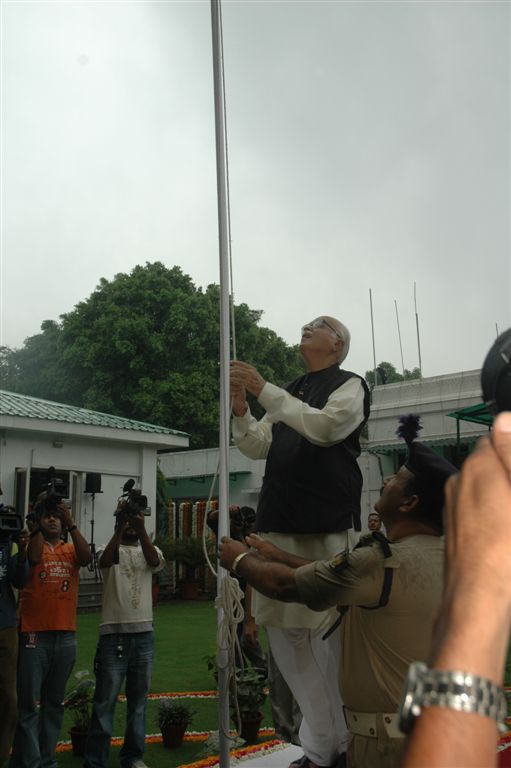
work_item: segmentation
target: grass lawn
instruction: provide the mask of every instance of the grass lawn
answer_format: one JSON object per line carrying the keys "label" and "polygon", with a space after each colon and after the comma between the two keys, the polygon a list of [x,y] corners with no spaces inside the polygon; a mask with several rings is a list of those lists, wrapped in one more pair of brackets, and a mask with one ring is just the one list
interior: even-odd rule
{"label": "grass lawn", "polygon": [[[153,669],[151,693],[167,693],[189,691],[201,692],[215,689],[215,683],[202,657],[215,653],[217,614],[212,601],[175,601],[155,608],[154,620],[155,634],[155,657]],[[185,743],[180,749],[168,750],[160,744],[149,744],[146,749],[145,758],[150,768],[174,768],[201,758],[204,747],[203,742],[195,743]],[[89,669],[92,673],[95,649],[97,642],[100,613],[78,615],[78,654],[74,671]],[[190,731],[218,730],[218,699],[193,699],[188,701],[197,711],[194,721],[190,726]],[[113,736],[123,736],[126,708],[125,702],[118,702],[116,709]],[[58,764],[64,768],[81,768],[82,759],[74,757],[71,752],[58,753]],[[159,733],[155,717],[157,703],[149,700],[147,716],[147,733]],[[66,712],[61,736],[62,740],[69,739],[68,731],[72,721],[70,713]],[[109,765],[118,768],[119,747],[112,747]],[[263,725],[272,725],[268,701],[265,703]],[[67,689],[74,687],[75,681],[72,675]]]}
{"label": "grass lawn", "polygon": [[[211,690],[215,688],[214,680],[208,671],[203,656],[215,653],[216,643],[216,611],[212,601],[180,602],[176,601],[155,608],[155,657],[151,692],[159,693]],[[178,768],[205,756],[203,742],[185,742],[181,748],[176,750],[167,750],[160,744],[147,744],[145,759],[150,768]],[[85,669],[92,671],[94,654],[98,636],[99,617],[99,613],[78,616],[78,653],[75,671]],[[198,711],[189,729],[196,731],[216,730],[218,726],[218,699],[195,699],[187,700]],[[126,707],[124,702],[118,702],[116,710],[113,736],[123,736]],[[82,759],[73,757],[71,751],[58,754],[58,768],[81,768]],[[159,729],[155,721],[156,702],[148,701],[147,733],[157,733]],[[113,768],[118,768],[119,747],[112,747],[109,764]],[[67,739],[72,717],[66,712],[61,738]],[[272,725],[268,700],[265,705],[263,725]],[[510,648],[506,673],[506,684],[511,686],[511,652]],[[72,676],[67,688],[73,687],[74,681]]]}

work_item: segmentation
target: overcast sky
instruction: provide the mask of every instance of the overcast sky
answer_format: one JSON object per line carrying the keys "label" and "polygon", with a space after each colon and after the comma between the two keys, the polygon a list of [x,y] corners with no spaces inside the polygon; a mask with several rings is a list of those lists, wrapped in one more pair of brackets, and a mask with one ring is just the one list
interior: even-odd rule
{"label": "overcast sky", "polygon": [[[223,11],[235,300],[264,311],[262,322],[291,343],[298,341],[300,325],[324,313],[340,317],[352,331],[352,349],[345,366],[362,373],[373,364],[368,290],[372,287],[377,358],[401,366],[394,300],[398,304],[405,368],[418,365],[413,293],[416,281],[423,370],[425,376],[479,368],[496,332],[511,326],[510,209],[510,6],[508,2],[313,2],[243,1],[223,3]],[[199,287],[219,280],[210,9],[208,2],[7,2],[2,2],[1,143],[1,343],[16,347],[39,330],[42,320],[55,319],[91,294],[98,282],[151,260],[181,266]]]}

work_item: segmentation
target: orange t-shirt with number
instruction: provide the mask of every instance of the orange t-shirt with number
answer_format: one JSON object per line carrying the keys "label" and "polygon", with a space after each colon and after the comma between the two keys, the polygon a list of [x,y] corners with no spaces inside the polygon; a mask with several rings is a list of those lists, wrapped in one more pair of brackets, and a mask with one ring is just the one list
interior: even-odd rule
{"label": "orange t-shirt with number", "polygon": [[76,616],[80,567],[78,563],[73,543],[58,543],[54,548],[45,540],[41,560],[37,565],[31,567],[28,582],[21,594],[21,632],[66,631],[76,631]]}

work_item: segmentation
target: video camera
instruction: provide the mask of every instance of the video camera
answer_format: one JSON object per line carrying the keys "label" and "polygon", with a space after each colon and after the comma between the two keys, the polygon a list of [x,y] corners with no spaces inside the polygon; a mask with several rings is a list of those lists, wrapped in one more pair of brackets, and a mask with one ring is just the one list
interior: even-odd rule
{"label": "video camera", "polygon": [[141,512],[146,516],[151,515],[151,510],[147,503],[147,497],[143,495],[140,489],[135,488],[135,480],[131,478],[123,485],[123,492],[118,499],[118,507],[114,513],[115,517],[122,513],[130,515],[136,515]]}
{"label": "video camera", "polygon": [[46,472],[46,482],[34,508],[34,511],[37,521],[44,512],[55,512],[59,504],[65,499],[67,499],[67,486],[62,478],[57,477],[55,468],[51,465]]}

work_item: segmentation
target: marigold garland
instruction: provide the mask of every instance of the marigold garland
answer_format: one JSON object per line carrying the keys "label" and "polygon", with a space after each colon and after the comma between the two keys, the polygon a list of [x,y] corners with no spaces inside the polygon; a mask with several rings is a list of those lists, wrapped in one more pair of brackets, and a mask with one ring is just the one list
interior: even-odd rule
{"label": "marigold garland", "polygon": [[[187,731],[184,736],[184,741],[191,742],[195,742],[206,741],[212,731]],[[56,752],[65,752],[72,750],[72,744],[70,740],[58,741]],[[145,740],[146,744],[162,743],[162,735],[159,733],[146,735]],[[275,734],[274,728],[266,727],[259,728],[259,735],[263,738],[267,738]],[[111,738],[111,746],[121,746],[123,742],[123,737],[117,736]]]}
{"label": "marigold garland", "polygon": [[[229,751],[234,764],[255,753],[266,754],[286,748],[289,744],[277,739],[273,739],[256,745],[247,746]],[[190,691],[163,693],[154,693],[148,694],[147,698],[151,700],[157,700],[165,698],[218,698],[218,690],[211,690],[202,692],[194,692]],[[214,768],[219,765],[219,756],[215,755],[186,765],[181,768]],[[497,747],[497,752],[501,752],[511,748],[511,717],[507,718],[506,723],[510,726],[510,730],[500,737]],[[206,741],[211,732],[187,731],[184,736],[184,741],[191,742]],[[148,734],[145,739],[146,744],[162,743],[162,734]],[[72,747],[71,741],[65,740],[58,743],[56,751],[61,752],[70,751]],[[259,733],[262,738],[267,738],[275,734],[274,729],[269,727],[261,727]],[[111,746],[120,746],[123,742],[123,737],[112,737]],[[127,698],[123,695],[119,695],[118,700],[124,702]],[[505,687],[506,693],[510,694],[511,688]]]}
{"label": "marigold garland", "polygon": [[[275,739],[261,744],[248,746],[233,750],[229,752],[231,759],[232,757],[231,765],[235,764],[241,761],[246,757],[254,755],[255,753],[266,754],[286,748],[290,745],[277,739]],[[215,755],[183,766],[180,768],[214,768],[219,765],[219,756]]]}
{"label": "marigold garland", "polygon": [[[209,690],[211,691],[197,692],[186,691],[182,692],[162,693],[151,693],[146,697],[150,700],[157,700],[165,698],[218,698],[218,690]],[[126,701],[126,696],[122,694],[118,696],[118,701]]]}

